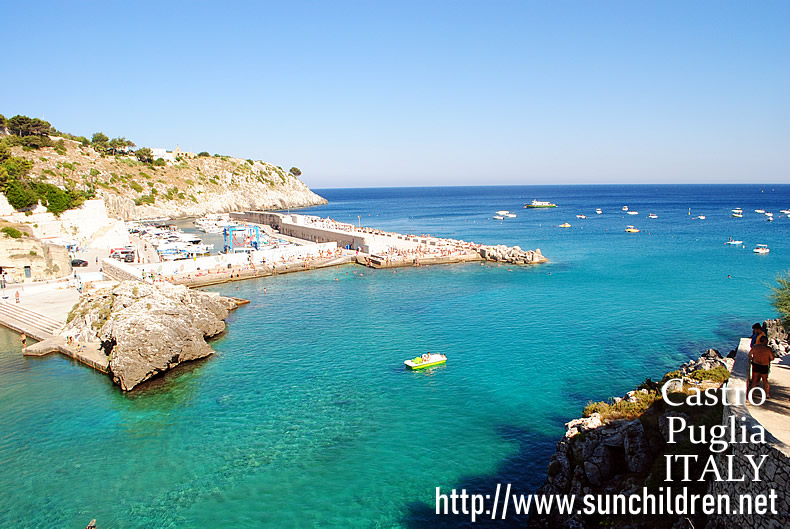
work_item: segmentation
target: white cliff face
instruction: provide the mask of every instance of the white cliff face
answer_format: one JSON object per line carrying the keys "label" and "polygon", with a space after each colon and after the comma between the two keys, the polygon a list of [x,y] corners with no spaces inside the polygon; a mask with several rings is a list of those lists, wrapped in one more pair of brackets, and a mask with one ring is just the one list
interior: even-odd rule
{"label": "white cliff face", "polygon": [[204,339],[223,332],[230,304],[225,298],[168,284],[154,285],[136,281],[125,281],[115,287],[84,295],[72,311],[69,322],[61,334],[85,341],[112,343],[109,366],[113,381],[127,392],[142,382],[183,362],[210,356],[214,352]]}

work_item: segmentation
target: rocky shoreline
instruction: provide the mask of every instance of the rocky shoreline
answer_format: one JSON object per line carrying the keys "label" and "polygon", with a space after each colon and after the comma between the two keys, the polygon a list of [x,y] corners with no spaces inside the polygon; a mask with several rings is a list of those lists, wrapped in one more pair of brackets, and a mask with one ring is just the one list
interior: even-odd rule
{"label": "rocky shoreline", "polygon": [[[693,445],[684,440],[680,446],[668,444],[668,426],[671,417],[681,417],[690,425],[708,427],[722,423],[722,405],[695,407],[685,405],[676,407],[665,405],[659,389],[670,379],[682,379],[681,386],[698,388],[702,391],[708,388],[720,388],[728,378],[735,362],[735,350],[725,357],[711,348],[701,356],[684,364],[678,370],[667,373],[658,383],[648,379],[636,389],[607,403],[589,403],[583,416],[566,423],[566,430],[548,464],[546,482],[536,493],[543,495],[576,495],[580,497],[585,494],[626,495],[641,493],[643,488],[656,491],[666,481],[664,455],[677,452],[709,454],[708,445]],[[666,527],[675,529],[706,526],[707,520],[704,516],[692,517],[674,515],[656,516],[614,516],[586,515],[580,512],[568,515],[555,512],[548,515],[531,515],[528,524],[530,529],[589,529],[602,526],[609,528],[629,529]],[[770,345],[779,357],[790,353],[787,334],[780,320],[767,320],[765,324]],[[676,484],[678,494],[686,487],[693,493],[706,493],[709,482],[689,484]]]}
{"label": "rocky shoreline", "polygon": [[223,332],[228,311],[236,308],[237,303],[232,299],[208,293],[191,290],[184,286],[165,283],[151,284],[138,281],[125,281],[115,286],[84,294],[69,314],[68,323],[60,334],[71,342],[99,343],[109,358],[109,370],[114,382],[125,391],[130,391],[143,382],[184,362],[203,358],[214,353],[206,340]]}

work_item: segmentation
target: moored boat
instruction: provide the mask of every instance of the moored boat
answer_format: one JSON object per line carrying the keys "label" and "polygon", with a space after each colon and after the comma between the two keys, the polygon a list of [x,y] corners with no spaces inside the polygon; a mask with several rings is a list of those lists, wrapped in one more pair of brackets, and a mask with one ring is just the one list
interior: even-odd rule
{"label": "moored boat", "polygon": [[629,233],[638,233],[640,230],[636,228],[632,225],[630,225],[626,227],[625,231]]}
{"label": "moored boat", "polygon": [[597,208],[596,210],[596,214],[602,214],[602,210],[601,208]]}
{"label": "moored boat", "polygon": [[413,370],[422,369],[446,363],[447,359],[446,355],[434,353],[427,353],[420,356],[404,361],[404,364],[409,368]]}
{"label": "moored boat", "polygon": [[551,202],[547,201],[540,201],[535,199],[530,203],[524,205],[524,208],[550,208],[557,207],[557,205]]}
{"label": "moored boat", "polygon": [[766,244],[761,244],[759,242],[753,250],[754,253],[762,254],[766,254],[770,252],[770,250]]}
{"label": "moored boat", "polygon": [[638,211],[628,211],[627,214],[630,215],[637,215],[639,214]]}
{"label": "moored boat", "polygon": [[658,215],[653,213],[650,213],[648,216],[648,218],[654,219],[658,218]]}
{"label": "moored boat", "polygon": [[576,214],[576,218],[581,219],[586,219],[587,217],[585,215],[581,214],[577,215]]}
{"label": "moored boat", "polygon": [[743,244],[743,241],[737,240],[733,240],[731,237],[729,240],[725,242],[725,244],[732,245],[739,245]]}
{"label": "moored boat", "polygon": [[504,220],[504,216],[500,215],[495,215],[494,214],[493,219],[498,220]]}
{"label": "moored boat", "polygon": [[570,228],[571,226],[571,224],[566,222],[564,223],[559,225],[558,227],[563,228]]}

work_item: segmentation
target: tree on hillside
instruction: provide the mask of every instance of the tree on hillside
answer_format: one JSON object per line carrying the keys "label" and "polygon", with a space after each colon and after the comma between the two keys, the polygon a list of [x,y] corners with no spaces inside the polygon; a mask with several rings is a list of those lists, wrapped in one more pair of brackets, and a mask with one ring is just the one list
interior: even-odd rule
{"label": "tree on hillside", "polygon": [[48,135],[52,128],[49,122],[36,118],[30,118],[26,116],[17,115],[7,120],[7,127],[12,134],[19,136],[23,136],[36,135],[41,136]]}
{"label": "tree on hillside", "polygon": [[302,174],[301,170],[296,167],[291,167],[289,171],[290,174],[296,177],[302,176],[300,175]]}
{"label": "tree on hillside", "polygon": [[153,160],[153,154],[150,148],[144,147],[137,149],[135,155],[139,161],[146,163],[151,163]]}
{"label": "tree on hillside", "polygon": [[1,113],[0,115],[0,128],[4,128],[6,125],[6,119]]}
{"label": "tree on hillside", "polygon": [[109,139],[106,135],[101,132],[97,132],[92,135],[91,144],[97,152],[105,152],[109,147]]}
{"label": "tree on hillside", "polygon": [[108,146],[109,149],[114,156],[119,151],[124,149],[128,147],[134,147],[135,145],[132,141],[128,140],[124,137],[118,137],[120,138],[115,138],[109,141]]}

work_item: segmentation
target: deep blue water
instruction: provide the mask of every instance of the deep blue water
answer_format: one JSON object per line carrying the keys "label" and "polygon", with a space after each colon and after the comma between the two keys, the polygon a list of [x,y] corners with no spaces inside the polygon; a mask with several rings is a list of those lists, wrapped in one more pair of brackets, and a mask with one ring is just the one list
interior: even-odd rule
{"label": "deep blue water", "polygon": [[[215,357],[181,368],[127,396],[118,392],[106,378],[60,357],[23,358],[14,334],[0,331],[0,527],[82,527],[94,517],[102,528],[141,527],[403,528],[464,527],[462,520],[432,515],[435,486],[492,492],[499,481],[529,493],[542,483],[548,459],[567,421],[577,416],[587,401],[625,393],[648,376],[657,378],[710,346],[728,352],[754,321],[775,316],[768,297],[774,278],[788,267],[790,218],[768,222],[753,209],[790,209],[790,186],[689,186],[572,186],[318,190],[331,203],[302,212],[385,229],[542,249],[550,264],[526,268],[473,264],[386,270],[345,267],[223,285],[212,289],[252,300],[228,318],[228,333],[213,342]],[[448,364],[425,373],[404,372],[402,361],[427,350],[447,353]],[[560,208],[528,211],[521,207],[534,198],[557,202]],[[500,208],[514,211],[518,218],[498,222],[490,217]],[[751,252],[756,242],[770,245],[770,255]],[[745,248],[725,245],[729,237],[745,241]],[[629,223],[643,230],[636,235],[623,232]],[[744,208],[743,219],[730,217],[734,207]],[[623,204],[640,215],[624,215]]]}

